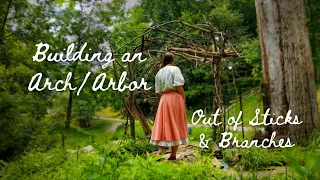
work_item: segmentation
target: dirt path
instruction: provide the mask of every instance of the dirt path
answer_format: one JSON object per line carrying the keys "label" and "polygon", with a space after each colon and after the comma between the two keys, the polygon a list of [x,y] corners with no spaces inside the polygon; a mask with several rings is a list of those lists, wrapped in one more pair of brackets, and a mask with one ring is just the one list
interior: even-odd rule
{"label": "dirt path", "polygon": [[113,124],[105,131],[112,133],[114,133],[117,129],[119,127],[123,125],[123,123],[119,122]]}
{"label": "dirt path", "polygon": [[122,122],[127,120],[116,118],[108,118],[95,116],[92,118],[100,120],[113,121],[121,121]]}

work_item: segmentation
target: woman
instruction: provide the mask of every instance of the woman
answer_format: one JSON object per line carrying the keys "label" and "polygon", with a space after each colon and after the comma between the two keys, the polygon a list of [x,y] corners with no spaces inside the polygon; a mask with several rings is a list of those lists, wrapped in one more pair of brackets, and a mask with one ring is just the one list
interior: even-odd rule
{"label": "woman", "polygon": [[187,123],[185,105],[185,99],[183,86],[185,81],[183,75],[178,67],[173,65],[174,60],[174,56],[171,52],[167,52],[164,57],[162,64],[163,68],[160,69],[156,75],[155,80],[155,92],[162,96],[158,107],[150,141],[151,144],[158,145],[157,155],[163,154],[164,147],[172,147],[171,155],[168,160],[176,160],[176,153],[179,145],[184,144],[188,144],[188,138]]}

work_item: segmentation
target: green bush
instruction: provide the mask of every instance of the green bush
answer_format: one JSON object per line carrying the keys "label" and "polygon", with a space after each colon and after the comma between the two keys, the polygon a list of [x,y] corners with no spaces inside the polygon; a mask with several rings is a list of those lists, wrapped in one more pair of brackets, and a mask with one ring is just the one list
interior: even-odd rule
{"label": "green bush", "polygon": [[135,154],[135,156],[116,147],[105,148],[95,147],[95,152],[85,154],[77,152],[71,152],[60,148],[56,148],[45,152],[31,151],[22,156],[18,159],[9,163],[3,162],[0,165],[0,177],[3,179],[30,179],[34,180],[41,179],[223,179],[227,178],[226,173],[222,170],[214,168],[211,162],[211,158],[208,156],[203,156],[199,161],[195,161],[193,164],[189,164],[183,161],[171,162],[158,162],[156,157],[152,157],[148,154],[143,157]]}
{"label": "green bush", "polygon": [[45,152],[31,151],[22,156],[21,156],[14,161],[12,161],[8,164],[3,162],[1,167],[0,176],[3,179],[52,179],[55,175],[55,174],[59,169],[62,164],[65,163],[68,158],[68,155],[64,149],[53,149],[55,150]]}
{"label": "green bush", "polygon": [[186,162],[182,161],[176,163],[168,162],[157,162],[155,158],[148,156],[145,158],[138,156],[133,157],[132,155],[127,153],[119,156],[111,156],[100,157],[99,162],[92,162],[90,167],[93,168],[85,170],[84,175],[87,179],[223,179],[227,177],[225,172],[219,169],[214,168],[210,161],[212,159],[208,157],[203,157],[200,161],[193,164],[187,164]]}
{"label": "green bush", "polygon": [[157,150],[157,146],[153,145],[149,143],[149,139],[143,139],[134,141],[134,140],[129,139],[127,140],[121,141],[120,150],[127,152],[133,155],[143,155],[147,153],[148,152],[153,152]]}

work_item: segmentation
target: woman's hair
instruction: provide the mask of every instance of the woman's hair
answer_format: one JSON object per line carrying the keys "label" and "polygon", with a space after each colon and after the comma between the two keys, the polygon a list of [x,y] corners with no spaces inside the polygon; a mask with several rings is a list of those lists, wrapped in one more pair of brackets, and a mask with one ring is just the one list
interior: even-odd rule
{"label": "woman's hair", "polygon": [[162,62],[162,66],[164,67],[168,64],[172,63],[174,60],[174,54],[170,52],[167,52],[164,57]]}

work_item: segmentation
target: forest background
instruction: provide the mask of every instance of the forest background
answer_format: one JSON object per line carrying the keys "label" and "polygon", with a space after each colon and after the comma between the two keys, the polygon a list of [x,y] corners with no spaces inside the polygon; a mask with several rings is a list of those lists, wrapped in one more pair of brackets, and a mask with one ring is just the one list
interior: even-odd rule
{"label": "forest background", "polygon": [[[131,65],[119,62],[117,71],[112,66],[102,70],[98,63],[61,63],[45,62],[39,63],[32,61],[38,43],[42,42],[50,44],[50,51],[59,52],[73,42],[78,50],[86,41],[92,52],[107,52],[118,49],[114,58],[119,59],[123,53],[132,52],[135,46],[134,42],[138,43],[140,39],[131,40],[144,33],[146,29],[163,23],[177,20],[190,24],[206,24],[210,22],[220,31],[226,33],[229,41],[226,48],[236,50],[239,56],[222,58],[220,66],[223,104],[228,110],[225,116],[229,117],[238,114],[241,108],[244,113],[244,126],[248,126],[249,117],[253,117],[255,108],[263,108],[263,92],[261,86],[263,79],[262,63],[255,2],[251,0],[146,0],[135,1],[115,0],[110,1],[96,0],[57,0],[53,1],[39,0],[2,0],[0,6],[0,139],[1,177],[10,179],[21,178],[39,179],[46,178],[51,179],[113,177],[143,177],[147,179],[157,167],[172,167],[167,174],[174,173],[174,165],[163,165],[152,164],[140,157],[129,157],[124,151],[132,155],[147,156],[146,151],[151,153],[156,149],[147,142],[146,130],[138,123],[131,125],[128,119],[132,118],[127,110],[128,106],[123,99],[130,97],[130,92],[119,93],[111,90],[92,92],[90,86],[86,86],[78,97],[70,91],[62,92],[51,91],[31,92],[27,89],[32,76],[39,72],[53,81],[64,79],[68,72],[73,72],[72,83],[77,86],[89,70],[94,74],[107,73],[108,78],[112,78],[124,68],[133,69]],[[189,122],[193,112],[198,109],[202,109],[209,114],[213,112],[214,73],[210,64],[199,66],[176,57],[179,66],[186,80],[185,87]],[[315,0],[304,0],[306,20],[311,48],[316,87],[320,87],[320,3]],[[146,119],[151,129],[158,101],[151,88],[150,92],[135,92],[135,98],[139,108],[140,118]],[[248,169],[268,166],[271,159],[262,159],[269,153],[279,153],[271,150],[256,150],[248,151],[236,150],[243,155],[251,153],[242,165]],[[154,81],[154,71],[149,71],[155,63],[160,61],[162,55],[156,54],[152,56],[145,56],[149,59],[143,64],[134,64],[137,79],[145,77],[152,88]],[[319,156],[319,136],[315,135],[309,138],[306,147],[316,148],[316,152],[307,151],[293,161],[300,163],[299,167],[305,167],[307,163],[301,161],[306,157]],[[198,168],[203,169],[203,176],[209,175],[223,177],[229,176],[217,169],[209,173],[206,169],[209,165],[201,161]],[[192,141],[198,142],[200,132],[211,133],[211,128],[193,128]],[[80,156],[80,149],[90,144],[95,147],[96,154]],[[121,175],[121,162],[138,167]],[[316,162],[310,161],[310,172],[316,179],[319,175]],[[182,166],[177,175],[182,176],[183,172],[188,171],[196,175],[199,169]],[[249,139],[262,132],[256,129],[251,129],[244,134]],[[111,148],[114,140],[124,140],[120,150]],[[225,157],[232,156],[229,160],[237,156],[233,149],[224,151]],[[283,165],[290,164],[285,160],[290,157],[287,153],[278,160]],[[122,122],[117,131],[105,131],[116,123]],[[167,47],[162,44],[155,47],[161,52],[167,51]],[[77,152],[69,156],[66,152],[72,149]],[[148,170],[141,170],[143,165],[153,167]],[[202,40],[194,35],[193,42]],[[176,30],[178,26],[172,25],[169,29]],[[234,132],[240,138],[243,132]],[[200,32],[192,32],[199,36]],[[240,104],[239,96],[243,96]],[[91,83],[95,79],[88,79]],[[158,177],[167,176],[163,174]]]}

